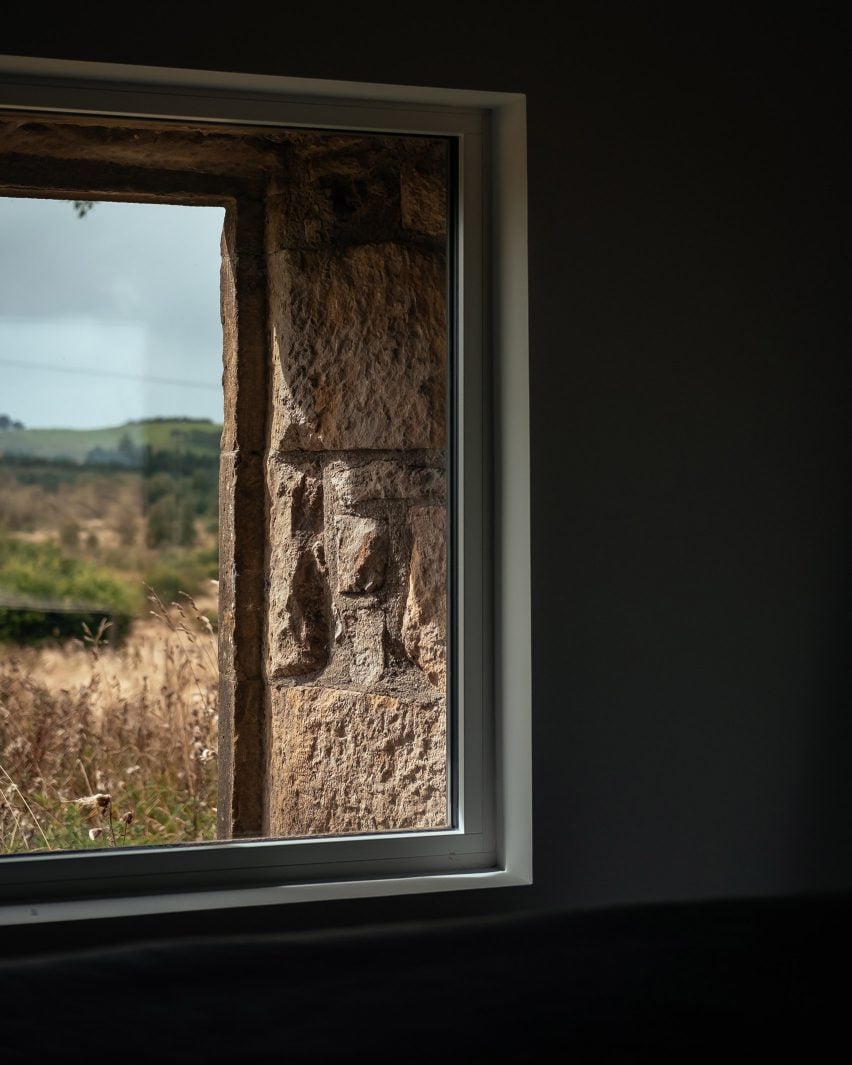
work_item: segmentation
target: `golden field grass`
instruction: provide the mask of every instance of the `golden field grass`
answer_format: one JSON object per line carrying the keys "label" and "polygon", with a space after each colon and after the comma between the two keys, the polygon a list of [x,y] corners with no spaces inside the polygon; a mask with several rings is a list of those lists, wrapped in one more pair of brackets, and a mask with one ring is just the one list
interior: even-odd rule
{"label": "golden field grass", "polygon": [[81,639],[37,647],[0,645],[0,853],[192,842],[215,838],[217,777],[217,639],[202,607],[185,595],[168,607],[153,596],[149,618],[135,620],[128,639],[115,648],[109,644],[109,631],[81,633]]}

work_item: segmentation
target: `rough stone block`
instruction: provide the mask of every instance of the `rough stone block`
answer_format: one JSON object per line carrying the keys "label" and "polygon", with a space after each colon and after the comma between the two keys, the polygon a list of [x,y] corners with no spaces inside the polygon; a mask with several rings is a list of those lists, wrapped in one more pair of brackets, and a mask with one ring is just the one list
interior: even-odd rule
{"label": "rough stone block", "polygon": [[223,375],[224,421],[221,449],[262,452],[266,446],[266,412],[268,405],[268,349],[266,260],[263,245],[264,215],[262,204],[241,201],[226,213],[221,242],[220,295],[223,332]]}
{"label": "rough stone block", "polygon": [[445,238],[447,231],[447,198],[446,175],[444,170],[408,164],[403,167],[400,178],[400,204],[402,225],[406,229],[422,233],[435,238]]}
{"label": "rough stone block", "polygon": [[262,519],[264,491],[262,462],[258,456],[232,451],[220,453],[219,484],[220,557],[219,618],[220,646],[226,653],[225,661],[241,675],[256,675],[260,672],[259,651],[263,636],[264,563],[264,532]]}
{"label": "rough stone block", "polygon": [[268,260],[273,357],[271,445],[278,450],[411,449],[444,447],[446,437],[447,339],[446,335],[445,256],[431,249],[387,243],[350,247],[334,252],[276,252]]}
{"label": "rough stone block", "polygon": [[397,142],[380,138],[375,142],[355,137],[328,137],[318,152],[306,146],[292,146],[285,159],[285,170],[275,183],[270,195],[268,240],[270,251],[338,244],[368,243],[398,237],[400,230],[400,154]]}
{"label": "rough stone block", "polygon": [[270,251],[404,239],[442,238],[446,235],[447,142],[441,139],[348,134],[301,134],[291,130],[279,157],[279,172],[272,168],[268,238]]}
{"label": "rough stone block", "polygon": [[233,501],[234,496],[235,472],[238,456],[236,452],[220,452],[218,496],[219,504],[220,550],[218,612],[218,637],[221,660],[232,668],[234,659],[234,644],[236,577],[234,564],[235,516]]}
{"label": "rough stone block", "polygon": [[[102,163],[106,175],[108,167],[131,167],[154,171],[153,180],[161,179],[164,193],[174,184],[168,180],[168,172],[212,174],[235,177],[244,180],[253,175],[268,177],[280,166],[280,146],[267,130],[256,137],[236,127],[206,125],[204,130],[144,119],[67,116],[33,116],[27,119],[14,115],[0,120],[0,134],[6,155],[14,153],[41,159],[60,159],[66,165],[73,160]],[[54,176],[46,181],[47,187],[54,187],[56,166],[47,171]],[[283,130],[280,139],[289,138]]]}
{"label": "rough stone block", "polygon": [[274,453],[268,459],[267,470],[269,497],[269,580],[267,634],[267,673],[272,679],[306,674],[324,668],[330,655],[330,602],[322,529],[322,477],[317,465],[295,466]]}
{"label": "rough stone block", "polygon": [[373,592],[383,588],[388,557],[388,543],[387,522],[373,518],[342,515],[335,519],[337,550],[337,578],[338,590],[345,594],[361,594]]}
{"label": "rough stone block", "polygon": [[366,501],[378,499],[403,500],[444,501],[446,494],[446,480],[444,470],[433,467],[419,467],[392,461],[379,460],[358,466],[350,466],[341,462],[331,463],[327,469],[338,507],[350,508]]}
{"label": "rough stone block", "polygon": [[268,832],[273,836],[283,837],[408,829],[440,828],[447,826],[446,713],[443,697],[424,703],[387,696],[361,693],[335,688],[297,686],[271,690]]}
{"label": "rough stone block", "polygon": [[406,652],[426,675],[431,684],[443,691],[446,685],[446,634],[447,600],[446,509],[440,506],[419,506],[411,508],[408,515],[412,541],[408,591],[402,625],[403,642]]}
{"label": "rough stone block", "polygon": [[220,314],[223,337],[223,379],[224,421],[220,447],[223,452],[233,450],[237,448],[236,399],[238,387],[237,363],[238,347],[236,283],[235,278],[233,221],[227,220],[220,243]]}
{"label": "rough stone block", "polygon": [[241,678],[229,672],[223,672],[220,677],[219,776],[217,824],[220,838],[239,836],[256,836],[262,834],[266,802],[264,788],[266,714],[264,685],[260,677]]}
{"label": "rough stone block", "polygon": [[351,631],[352,647],[352,659],[350,669],[350,675],[353,682],[364,687],[368,687],[378,684],[383,676],[385,665],[384,640],[385,630],[385,620],[384,613],[380,608],[371,610],[358,610],[352,619]]}

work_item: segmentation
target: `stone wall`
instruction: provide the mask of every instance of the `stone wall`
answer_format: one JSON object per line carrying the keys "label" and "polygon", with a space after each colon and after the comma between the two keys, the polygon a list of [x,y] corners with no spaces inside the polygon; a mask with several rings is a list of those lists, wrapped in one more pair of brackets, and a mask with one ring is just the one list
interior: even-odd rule
{"label": "stone wall", "polygon": [[414,139],[317,136],[290,144],[287,163],[268,200],[267,263],[272,371],[267,462],[269,595],[266,628],[265,677],[269,698],[265,832],[278,837],[447,825],[446,714],[446,509],[447,364],[446,155],[443,143]]}

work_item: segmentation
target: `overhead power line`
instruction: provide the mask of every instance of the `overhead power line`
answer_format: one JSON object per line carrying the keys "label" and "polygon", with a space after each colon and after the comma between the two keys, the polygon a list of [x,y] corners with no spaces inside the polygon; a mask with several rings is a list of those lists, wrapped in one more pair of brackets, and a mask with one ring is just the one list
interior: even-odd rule
{"label": "overhead power line", "polygon": [[134,381],[142,383],[151,383],[203,389],[211,389],[218,390],[222,387],[219,384],[155,376],[138,375],[109,370],[92,369],[20,360],[0,358],[0,365],[11,366],[18,368],[34,369],[71,374],[110,378]]}

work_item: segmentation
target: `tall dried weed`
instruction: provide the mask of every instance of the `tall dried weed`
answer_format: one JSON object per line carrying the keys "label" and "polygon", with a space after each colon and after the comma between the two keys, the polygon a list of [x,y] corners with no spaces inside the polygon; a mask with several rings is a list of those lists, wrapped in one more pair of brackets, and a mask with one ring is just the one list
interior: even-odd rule
{"label": "tall dried weed", "polygon": [[119,649],[109,646],[109,625],[81,633],[81,639],[49,648],[3,648],[0,652],[0,853],[191,842],[215,838],[217,777],[217,654],[214,628],[189,595],[167,606],[149,587],[150,618],[136,622],[129,638]]}

